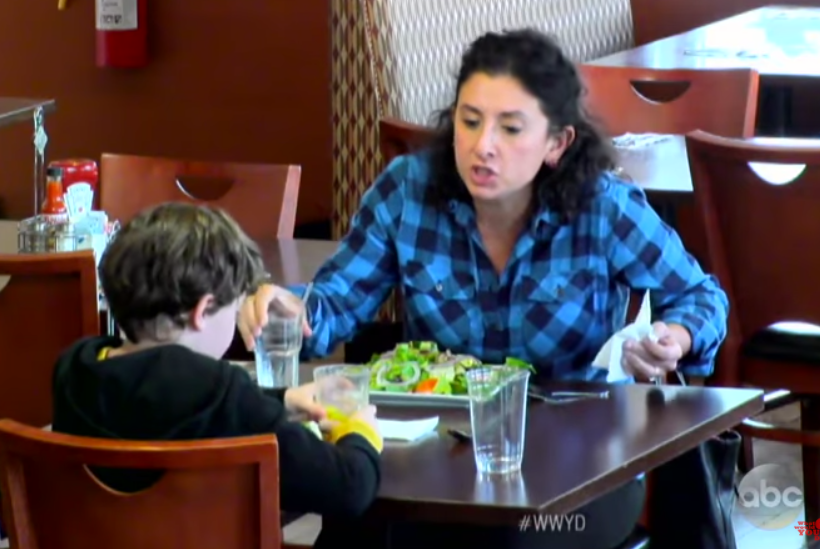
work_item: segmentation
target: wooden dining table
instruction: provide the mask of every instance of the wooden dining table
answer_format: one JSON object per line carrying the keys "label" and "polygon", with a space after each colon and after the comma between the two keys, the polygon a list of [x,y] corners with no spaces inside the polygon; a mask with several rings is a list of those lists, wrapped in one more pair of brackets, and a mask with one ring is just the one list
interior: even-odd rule
{"label": "wooden dining table", "polygon": [[595,65],[642,67],[665,69],[701,69],[746,68],[755,69],[763,78],[820,78],[820,40],[817,33],[820,28],[820,7],[778,6],[767,6],[640,46],[586,62]]}
{"label": "wooden dining table", "polygon": [[820,7],[782,6],[766,6],[640,46],[586,62],[586,64],[667,70],[678,69],[754,69],[761,77],[760,105],[758,115],[758,132],[767,135],[814,135],[817,131],[818,118],[813,116],[813,103],[820,77],[820,41],[816,32],[820,25]]}
{"label": "wooden dining table", "polygon": [[[763,410],[763,392],[759,390],[647,385],[643,384],[613,385],[573,382],[554,382],[543,386],[545,390],[609,391],[609,397],[557,404],[531,400],[527,412],[524,457],[520,474],[483,476],[477,473],[472,446],[447,434],[449,428],[470,432],[469,407],[379,406],[378,417],[388,419],[422,419],[437,416],[440,424],[436,431],[414,442],[386,441],[382,457],[382,478],[377,500],[372,510],[374,520],[412,518],[418,521],[505,525],[515,527],[524,514],[568,514],[642,474],[654,469]],[[312,379],[313,364],[302,364],[300,379]]]}
{"label": "wooden dining table", "polygon": [[[291,285],[309,282],[324,262],[331,256],[338,246],[338,241],[332,241],[301,239],[265,239],[258,242],[266,269],[274,281],[283,285]],[[0,220],[0,253],[9,254],[18,253],[17,234],[18,221],[10,220]]]}
{"label": "wooden dining table", "polygon": [[[652,198],[659,200],[692,200],[693,183],[689,165],[685,135],[667,135],[645,147],[618,150],[620,167],[627,179],[631,180],[640,187]],[[744,142],[756,145],[784,147],[820,147],[820,139],[813,139],[778,137],[761,137],[746,138]],[[768,173],[789,172],[792,168],[771,164]]]}
{"label": "wooden dining table", "polygon": [[[338,242],[334,241],[291,239],[267,239],[258,242],[265,266],[273,281],[281,285],[293,285],[307,283],[312,279],[325,260],[331,256],[338,246]],[[10,220],[0,220],[0,254],[18,254],[17,230],[18,221]],[[230,359],[242,360],[252,359],[252,354],[246,348],[237,332],[226,355]],[[100,310],[101,333],[114,334],[116,329],[105,310]],[[4,287],[9,277],[0,276],[0,291]]]}
{"label": "wooden dining table", "polygon": [[[515,525],[523,513],[569,513],[633,478],[660,465],[763,410],[761,390],[637,385],[611,386],[609,398],[554,405],[538,401],[529,403],[523,468],[518,476],[485,478],[477,475],[471,446],[446,435],[447,427],[468,428],[470,414],[467,408],[380,407],[380,418],[409,419],[439,416],[439,431],[413,443],[388,441],[382,456],[383,475],[378,499],[373,509],[374,516],[395,518],[413,516],[421,520]],[[280,285],[308,282],[339,244],[331,241],[293,240],[260,241],[268,271]],[[16,221],[0,221],[0,253],[13,253],[16,249]],[[595,390],[591,384],[550,384],[546,388]],[[312,379],[312,364],[305,364],[300,379]]]}
{"label": "wooden dining table", "polygon": [[263,258],[265,266],[273,281],[280,285],[289,285],[304,284],[310,282],[326,260],[331,257],[338,247],[339,241],[300,239],[266,239],[258,242]]}

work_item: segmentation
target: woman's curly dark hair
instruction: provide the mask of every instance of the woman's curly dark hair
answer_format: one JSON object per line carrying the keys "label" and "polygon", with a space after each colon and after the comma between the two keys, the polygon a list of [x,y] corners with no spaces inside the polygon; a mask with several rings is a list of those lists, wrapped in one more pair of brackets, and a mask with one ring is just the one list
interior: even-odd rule
{"label": "woman's curly dark hair", "polygon": [[518,80],[526,90],[538,99],[542,110],[550,122],[550,131],[557,133],[569,126],[574,127],[575,137],[555,167],[544,165],[537,173],[533,181],[538,202],[534,206],[559,212],[566,221],[582,209],[592,195],[597,181],[602,173],[614,169],[616,165],[615,151],[611,143],[595,125],[583,107],[582,98],[584,89],[576,67],[564,54],[556,42],[546,35],[531,28],[500,33],[488,33],[475,40],[464,54],[457,79],[456,94],[453,104],[435,115],[435,133],[430,142],[432,177],[432,190],[434,199],[446,203],[453,199],[471,203],[472,199],[457,170],[453,148],[454,132],[453,114],[460,90],[466,81],[476,73],[511,76]]}

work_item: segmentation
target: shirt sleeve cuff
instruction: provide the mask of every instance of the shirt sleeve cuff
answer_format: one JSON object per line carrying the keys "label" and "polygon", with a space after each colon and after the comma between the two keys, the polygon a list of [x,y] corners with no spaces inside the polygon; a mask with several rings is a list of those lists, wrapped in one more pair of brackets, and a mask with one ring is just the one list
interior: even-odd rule
{"label": "shirt sleeve cuff", "polygon": [[667,324],[678,324],[688,330],[692,340],[692,345],[689,353],[680,360],[678,369],[684,374],[699,377],[707,377],[713,374],[715,358],[719,347],[720,335],[712,324],[695,315],[689,313],[672,311],[663,315],[663,321]]}
{"label": "shirt sleeve cuff", "polygon": [[383,449],[383,440],[379,433],[366,423],[357,419],[353,419],[344,421],[336,425],[331,431],[328,439],[330,443],[335,443],[345,436],[352,434],[356,434],[365,438],[379,454]]}

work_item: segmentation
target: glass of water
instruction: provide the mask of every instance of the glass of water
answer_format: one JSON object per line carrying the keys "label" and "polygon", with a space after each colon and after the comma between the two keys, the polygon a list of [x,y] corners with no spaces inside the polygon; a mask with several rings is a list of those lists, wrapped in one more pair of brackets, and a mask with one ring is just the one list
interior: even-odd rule
{"label": "glass of water", "polygon": [[526,425],[527,401],[527,389],[530,372],[526,369],[504,366],[486,366],[467,371],[467,382],[470,399],[470,412],[473,447],[477,470],[483,474],[495,474],[514,473],[520,471],[523,459]]}
{"label": "glass of water", "polygon": [[258,385],[265,387],[294,387],[299,385],[299,356],[302,346],[305,311],[304,305],[298,297],[288,292],[284,292],[272,301],[268,311],[268,323],[256,339],[254,349]]}
{"label": "glass of water", "polygon": [[369,405],[369,392],[371,372],[370,368],[366,366],[348,365],[330,365],[314,368],[314,381],[316,385],[316,401],[330,411],[334,411],[346,417]]}

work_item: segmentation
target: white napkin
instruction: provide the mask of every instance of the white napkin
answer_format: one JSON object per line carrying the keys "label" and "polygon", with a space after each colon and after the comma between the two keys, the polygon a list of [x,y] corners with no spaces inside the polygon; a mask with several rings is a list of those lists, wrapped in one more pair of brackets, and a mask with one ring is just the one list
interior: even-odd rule
{"label": "white napkin", "polygon": [[434,431],[438,425],[440,417],[436,416],[427,419],[400,421],[402,420],[394,420],[378,419],[378,424],[381,435],[386,440],[391,440],[414,441]]}
{"label": "white napkin", "polygon": [[641,306],[635,321],[622,329],[615,334],[605,343],[592,363],[594,367],[608,369],[607,382],[617,381],[632,377],[625,373],[621,365],[622,350],[624,342],[629,339],[640,340],[647,337],[656,342],[658,337],[654,334],[651,321],[650,292],[646,291],[643,298]]}
{"label": "white napkin", "polygon": [[639,134],[627,133],[613,138],[612,139],[613,144],[616,148],[623,149],[638,149],[648,147],[660,142],[672,139],[673,136],[667,134],[645,133]]}

